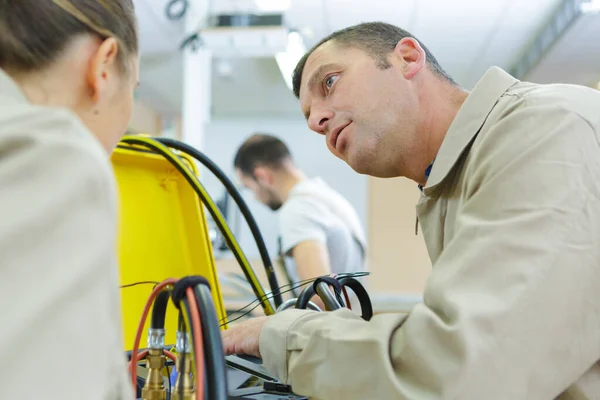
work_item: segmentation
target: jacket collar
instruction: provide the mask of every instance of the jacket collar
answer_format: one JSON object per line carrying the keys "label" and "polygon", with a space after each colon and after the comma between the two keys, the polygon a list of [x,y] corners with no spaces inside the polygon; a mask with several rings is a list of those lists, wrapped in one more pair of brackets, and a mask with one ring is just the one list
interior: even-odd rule
{"label": "jacket collar", "polygon": [[519,81],[498,67],[491,67],[478,82],[461,107],[448,130],[433,164],[426,184],[423,190],[426,195],[444,180],[465,150],[479,131],[500,97],[512,86]]}
{"label": "jacket collar", "polygon": [[19,103],[29,103],[25,95],[19,87],[8,75],[4,70],[0,68],[0,97],[6,97]]}

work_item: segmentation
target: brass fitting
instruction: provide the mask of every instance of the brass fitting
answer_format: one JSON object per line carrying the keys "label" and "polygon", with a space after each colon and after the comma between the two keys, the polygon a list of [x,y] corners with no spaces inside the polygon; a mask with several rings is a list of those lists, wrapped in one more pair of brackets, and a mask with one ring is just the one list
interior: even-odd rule
{"label": "brass fitting", "polygon": [[[195,394],[194,381],[191,372],[191,367],[192,357],[190,353],[185,353],[185,358],[183,364],[181,354],[178,355],[177,360],[177,369],[178,373],[176,382],[173,388],[171,398],[175,400],[195,400]],[[183,385],[183,390],[180,392],[180,385]],[[182,378],[184,382],[181,382]]]}
{"label": "brass fitting", "polygon": [[164,378],[162,373],[165,367],[166,363],[164,352],[158,349],[149,349],[147,360],[148,375],[144,386],[142,390],[142,400],[166,400],[167,396],[167,391],[164,382]]}

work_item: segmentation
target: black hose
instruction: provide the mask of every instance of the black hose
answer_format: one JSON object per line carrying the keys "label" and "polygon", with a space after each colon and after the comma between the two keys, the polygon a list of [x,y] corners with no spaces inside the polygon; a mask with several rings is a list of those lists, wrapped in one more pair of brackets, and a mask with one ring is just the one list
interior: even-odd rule
{"label": "black hose", "polygon": [[156,138],[156,140],[171,148],[184,152],[201,163],[215,175],[225,187],[238,206],[242,214],[247,222],[257,246],[265,269],[276,308],[280,306],[283,302],[274,268],[265,243],[257,224],[245,201],[235,186],[223,171],[210,159],[204,154],[191,146],[177,140],[166,138]]}
{"label": "black hose", "polygon": [[315,289],[314,289],[313,285],[309,285],[304,289],[298,297],[295,306],[295,308],[300,309],[306,309],[310,300],[316,295]]}
{"label": "black hose", "polygon": [[357,280],[351,277],[343,277],[339,279],[341,285],[349,288],[355,293],[358,298],[361,308],[361,312],[363,320],[369,321],[373,316],[373,309],[371,301],[368,293],[362,284]]}
{"label": "black hose", "polygon": [[151,318],[151,329],[164,329],[165,325],[166,312],[168,303],[170,299],[170,290],[164,290],[157,294],[153,307]]}
{"label": "black hose", "polygon": [[207,391],[206,397],[212,400],[228,400],[227,376],[225,358],[222,342],[220,327],[210,289],[207,285],[201,284],[195,287],[194,291],[201,318],[201,327],[203,334],[203,347],[205,359],[205,368],[207,380]]}
{"label": "black hose", "polygon": [[[306,309],[310,300],[316,295],[320,297],[328,311],[339,309],[344,304],[341,296],[342,288],[338,280],[329,276],[320,276],[313,283],[302,291],[296,302],[295,308],[300,309]],[[329,286],[333,286],[333,294],[329,287]],[[323,283],[326,286],[322,286]]]}

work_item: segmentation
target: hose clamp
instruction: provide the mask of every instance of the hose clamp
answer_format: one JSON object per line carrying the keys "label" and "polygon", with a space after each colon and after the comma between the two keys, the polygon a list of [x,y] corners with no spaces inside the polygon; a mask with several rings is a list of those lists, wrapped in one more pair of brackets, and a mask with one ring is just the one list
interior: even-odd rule
{"label": "hose clamp", "polygon": [[148,330],[147,348],[152,349],[156,349],[163,350],[165,345],[165,329],[152,329],[152,328]]}
{"label": "hose clamp", "polygon": [[[177,353],[181,353],[183,352],[187,353],[191,353],[192,344],[190,336],[188,332],[177,331],[176,336],[176,349]],[[185,344],[184,341],[184,337],[185,339]]]}

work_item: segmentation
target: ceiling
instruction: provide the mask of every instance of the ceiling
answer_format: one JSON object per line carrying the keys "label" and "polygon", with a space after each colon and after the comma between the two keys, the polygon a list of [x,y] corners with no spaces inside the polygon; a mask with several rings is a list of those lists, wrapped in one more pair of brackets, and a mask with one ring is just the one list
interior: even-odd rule
{"label": "ceiling", "polygon": [[600,88],[600,13],[582,14],[556,42],[544,57],[543,62],[536,65],[522,78],[527,80],[539,83],[552,83],[556,82],[577,84],[596,87]]}
{"label": "ceiling", "polygon": [[[377,21],[389,22],[409,30],[429,48],[444,68],[463,86],[471,88],[488,67],[496,65],[509,70],[535,35],[558,6],[561,0],[373,0],[366,2],[359,0],[291,0],[291,6],[285,13],[285,25],[300,31],[308,48],[334,30],[362,22]],[[274,58],[237,58],[213,59],[212,117],[268,116],[273,117],[299,116],[299,108],[296,100],[285,84]],[[142,60],[139,98],[162,114],[175,115],[181,107],[182,57],[178,48],[185,35],[183,21],[171,21],[165,17],[165,6],[168,0],[135,0],[139,20]],[[235,11],[249,11],[255,2],[248,0],[212,0],[208,5],[211,14]],[[600,24],[595,24],[597,36]],[[600,54],[597,50],[594,54],[596,60]],[[199,3],[204,0],[191,0]]]}

